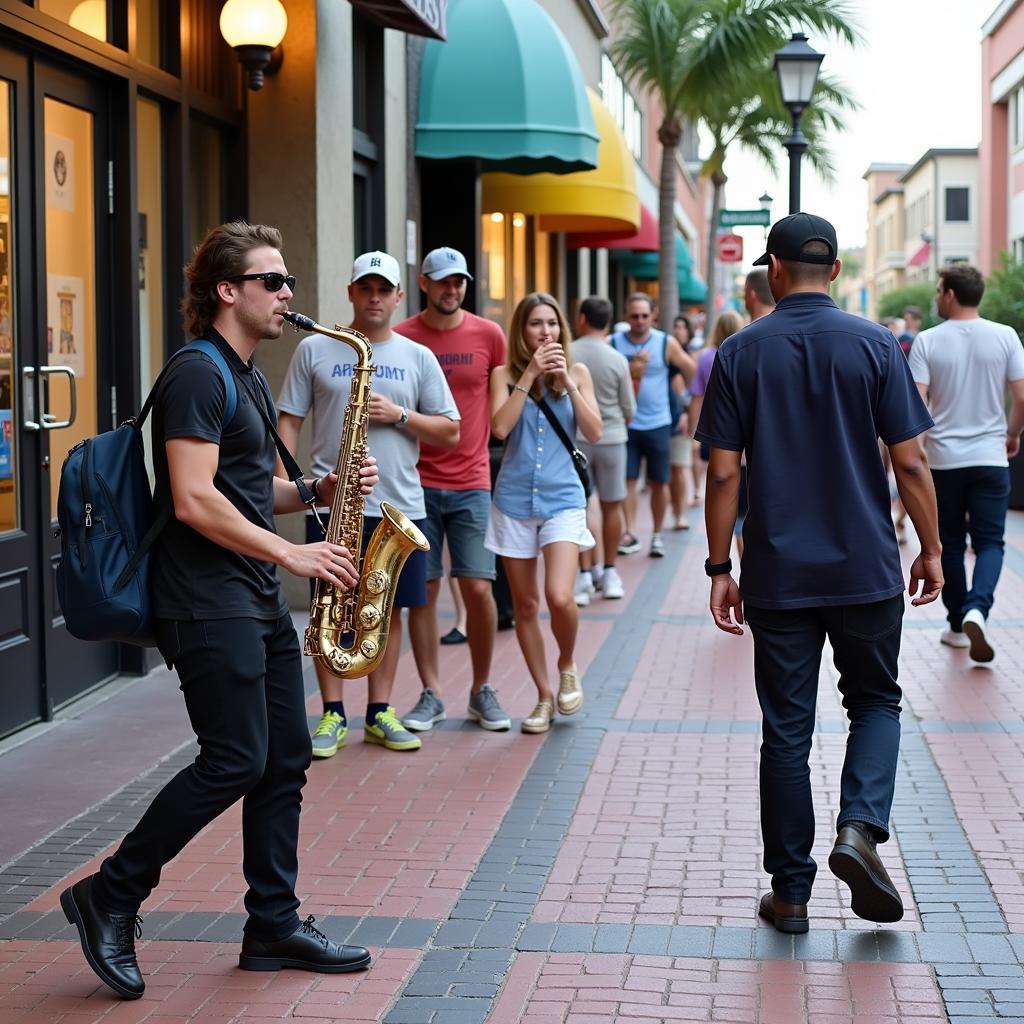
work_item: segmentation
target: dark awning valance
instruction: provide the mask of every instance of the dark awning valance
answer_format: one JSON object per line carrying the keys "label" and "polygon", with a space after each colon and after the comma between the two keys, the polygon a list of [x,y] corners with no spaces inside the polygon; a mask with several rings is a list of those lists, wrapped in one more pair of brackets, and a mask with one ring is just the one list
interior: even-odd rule
{"label": "dark awning valance", "polygon": [[351,0],[352,4],[367,17],[387,27],[398,29],[407,33],[430,37],[441,40],[446,39],[446,9],[448,0]]}

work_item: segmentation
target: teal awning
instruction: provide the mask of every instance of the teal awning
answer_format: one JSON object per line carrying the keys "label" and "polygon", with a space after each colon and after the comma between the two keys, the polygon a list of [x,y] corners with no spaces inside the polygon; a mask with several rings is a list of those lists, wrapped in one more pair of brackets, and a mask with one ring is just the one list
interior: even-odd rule
{"label": "teal awning", "polygon": [[682,280],[682,275],[680,275],[679,294],[679,300],[681,304],[704,304],[707,300],[707,286],[701,277],[693,273],[687,273],[687,281],[685,285]]}
{"label": "teal awning", "polygon": [[416,128],[416,156],[429,159],[475,158],[481,160],[484,170],[500,170],[523,174],[542,172],[566,173],[597,168],[598,136],[580,69],[565,37],[537,0],[450,0],[447,13],[447,42],[429,40],[424,49],[420,80],[419,115]]}
{"label": "teal awning", "polygon": [[[658,252],[610,252],[611,257],[620,257],[624,273],[638,280],[657,280],[659,275],[660,257]],[[681,236],[676,234],[676,257],[677,271],[682,279],[693,267],[693,260],[686,245]]]}

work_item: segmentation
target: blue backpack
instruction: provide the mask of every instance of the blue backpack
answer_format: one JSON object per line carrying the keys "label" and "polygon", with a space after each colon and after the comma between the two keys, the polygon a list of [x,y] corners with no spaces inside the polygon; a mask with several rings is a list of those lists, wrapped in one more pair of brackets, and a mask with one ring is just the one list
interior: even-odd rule
{"label": "blue backpack", "polygon": [[215,343],[198,338],[174,353],[159,375],[138,417],[129,419],[116,428],[78,443],[69,452],[61,471],[57,508],[61,558],[57,571],[57,595],[69,633],[82,640],[123,642],[141,646],[155,646],[154,625],[149,587],[150,557],[152,546],[173,512],[169,503],[157,516],[146,465],[142,429],[165,373],[176,357],[187,352],[202,351],[214,361],[224,381],[227,396],[221,429],[230,425],[238,405],[235,377]]}

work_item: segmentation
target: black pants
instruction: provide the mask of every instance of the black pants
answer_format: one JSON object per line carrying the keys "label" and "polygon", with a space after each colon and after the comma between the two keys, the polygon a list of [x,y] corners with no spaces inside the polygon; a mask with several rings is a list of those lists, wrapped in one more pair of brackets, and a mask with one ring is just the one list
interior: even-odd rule
{"label": "black pants", "polygon": [[312,754],[305,711],[300,648],[290,616],[278,620],[232,619],[191,622],[160,621],[156,629],[160,651],[177,669],[190,720],[201,747],[197,758],[164,787],[113,856],[104,861],[94,887],[95,899],[110,911],[133,914],[158,884],[162,867],[174,858],[200,831],[239,799],[243,799],[243,872],[249,887],[244,902],[249,915],[245,932],[270,942],[290,935],[299,925],[295,892],[301,792]]}
{"label": "black pants", "polygon": [[784,901],[800,904],[808,902],[817,867],[811,855],[814,836],[814,817],[808,760],[814,733],[818,679],[824,641],[828,637],[840,677],[838,685],[850,725],[840,787],[840,808],[836,827],[853,820],[870,824],[881,840],[887,839],[900,740],[900,691],[897,680],[904,600],[902,595],[869,604],[784,610],[743,607],[753,635],[755,651],[755,683],[763,717],[760,775],[761,813],[765,870],[771,874],[773,891]]}

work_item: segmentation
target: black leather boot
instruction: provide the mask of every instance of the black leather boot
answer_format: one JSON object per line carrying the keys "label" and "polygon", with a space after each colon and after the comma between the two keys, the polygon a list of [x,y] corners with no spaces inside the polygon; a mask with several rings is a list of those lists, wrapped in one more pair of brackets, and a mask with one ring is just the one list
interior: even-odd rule
{"label": "black leather boot", "polygon": [[860,822],[847,822],[840,829],[828,863],[833,874],[849,886],[851,893],[851,908],[857,916],[873,922],[888,923],[899,921],[904,915],[903,903],[877,853],[877,841],[870,827]]}
{"label": "black leather boot", "polygon": [[368,950],[360,946],[336,944],[314,926],[315,917],[311,914],[291,936],[275,942],[265,942],[246,935],[243,939],[239,968],[252,971],[278,971],[284,967],[324,973],[341,973],[363,970],[369,966],[371,958]]}
{"label": "black leather boot", "polygon": [[91,897],[91,885],[94,875],[81,880],[61,893],[60,902],[68,922],[77,927],[84,954],[89,964],[102,981],[125,999],[136,999],[144,995],[145,985],[136,958],[134,939],[141,936],[142,919],[135,914],[111,914],[97,907]]}
{"label": "black leather boot", "polygon": [[771,891],[763,895],[759,903],[758,912],[760,916],[772,923],[777,931],[788,934],[804,934],[808,932],[809,926],[807,904],[791,904],[782,900]]}

